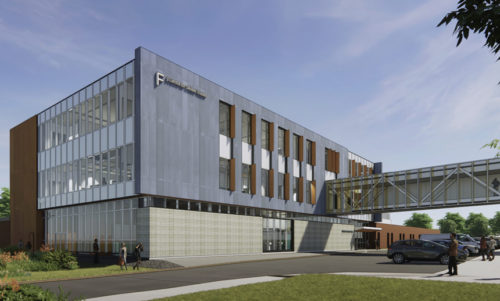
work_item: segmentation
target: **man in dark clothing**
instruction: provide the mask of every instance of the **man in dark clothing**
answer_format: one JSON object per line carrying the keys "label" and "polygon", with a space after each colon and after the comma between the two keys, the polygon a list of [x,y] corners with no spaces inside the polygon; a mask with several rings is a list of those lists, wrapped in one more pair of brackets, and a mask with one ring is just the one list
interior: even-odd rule
{"label": "man in dark clothing", "polygon": [[451,232],[450,236],[451,242],[450,241],[449,252],[449,259],[448,266],[449,272],[447,273],[451,276],[452,275],[457,275],[457,263],[458,247],[458,243],[456,239],[455,240],[456,234]]}
{"label": "man in dark clothing", "polygon": [[99,249],[98,240],[96,237],[93,244],[94,259],[94,263],[96,264],[99,263]]}
{"label": "man in dark clothing", "polygon": [[136,259],[136,262],[134,266],[133,267],[134,271],[137,268],[139,271],[139,266],[141,262],[141,253],[143,250],[143,246],[141,242],[139,242],[136,246],[134,250],[134,255]]}

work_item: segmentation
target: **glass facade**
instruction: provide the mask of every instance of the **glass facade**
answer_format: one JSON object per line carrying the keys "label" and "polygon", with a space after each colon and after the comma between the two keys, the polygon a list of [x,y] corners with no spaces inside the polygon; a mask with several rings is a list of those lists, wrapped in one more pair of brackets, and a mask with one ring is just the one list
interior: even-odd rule
{"label": "glass facade", "polygon": [[251,127],[251,116],[249,113],[242,111],[242,122],[241,126],[242,132],[241,134],[242,138],[242,142],[244,142],[248,144],[251,144],[251,134],[252,136]]}
{"label": "glass facade", "polygon": [[285,156],[285,130],[281,128],[278,128],[278,154],[282,156]]}
{"label": "glass facade", "polygon": [[263,218],[263,251],[266,252],[293,251],[293,220],[278,219],[268,218]]}
{"label": "glass facade", "polygon": [[122,243],[125,243],[129,252],[132,252],[136,242],[137,213],[138,207],[138,199],[134,198],[132,199],[118,200],[98,203],[51,209],[45,210],[45,232],[46,244],[52,248],[80,252],[93,252],[92,245],[95,238],[98,239],[100,252],[109,253],[118,253]]}
{"label": "glass facade", "polygon": [[261,148],[264,149],[269,150],[270,148],[270,134],[269,136],[270,125],[268,121],[262,120],[261,123]]}
{"label": "glass facade", "polygon": [[230,106],[227,104],[223,102],[219,102],[219,134],[226,136],[226,137],[230,137]]}
{"label": "glass facade", "polygon": [[219,188],[229,190],[230,186],[230,160],[222,158],[219,158]]}
{"label": "glass facade", "polygon": [[251,166],[246,164],[242,164],[242,192],[246,193],[250,193],[251,189]]}

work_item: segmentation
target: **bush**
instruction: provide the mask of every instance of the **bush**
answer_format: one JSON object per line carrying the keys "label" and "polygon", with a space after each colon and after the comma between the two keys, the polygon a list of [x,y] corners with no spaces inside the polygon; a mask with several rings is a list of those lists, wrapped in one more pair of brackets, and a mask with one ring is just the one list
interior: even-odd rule
{"label": "bush", "polygon": [[14,279],[8,282],[0,280],[0,300],[41,300],[45,301],[54,300],[69,300],[69,294],[64,294],[61,289],[58,295],[34,285],[19,285]]}
{"label": "bush", "polygon": [[59,268],[56,269],[74,269],[78,268],[77,258],[71,254],[73,253],[63,250],[55,250],[48,252],[41,252],[36,256],[40,256],[41,261],[51,264],[55,265]]}
{"label": "bush", "polygon": [[10,255],[14,255],[15,253],[24,252],[25,250],[16,246],[12,245],[1,249],[0,253],[10,253]]}

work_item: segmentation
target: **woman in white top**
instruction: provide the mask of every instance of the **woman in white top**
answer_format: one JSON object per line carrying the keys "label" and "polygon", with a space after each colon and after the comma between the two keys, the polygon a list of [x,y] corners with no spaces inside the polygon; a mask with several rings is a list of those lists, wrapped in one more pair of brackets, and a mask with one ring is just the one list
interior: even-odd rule
{"label": "woman in white top", "polygon": [[123,266],[125,266],[126,271],[127,269],[127,249],[125,243],[122,243],[122,246],[120,250],[120,261],[121,265],[120,266],[123,271]]}

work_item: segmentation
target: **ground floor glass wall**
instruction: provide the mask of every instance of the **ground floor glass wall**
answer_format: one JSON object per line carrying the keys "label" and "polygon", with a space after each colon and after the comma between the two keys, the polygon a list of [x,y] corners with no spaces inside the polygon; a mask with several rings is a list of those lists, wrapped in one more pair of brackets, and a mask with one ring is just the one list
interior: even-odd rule
{"label": "ground floor glass wall", "polygon": [[263,218],[263,251],[266,252],[293,251],[293,243],[292,239],[293,235],[293,221],[291,220],[279,219]]}
{"label": "ground floor glass wall", "polygon": [[57,249],[65,249],[70,251],[85,252],[92,252],[93,241],[97,237],[99,244],[99,248],[101,252],[110,253],[118,253],[122,242],[127,245],[127,250],[131,252],[136,242],[136,232],[138,199],[126,199],[67,207],[54,209],[45,210],[45,234],[46,244],[52,248]]}

